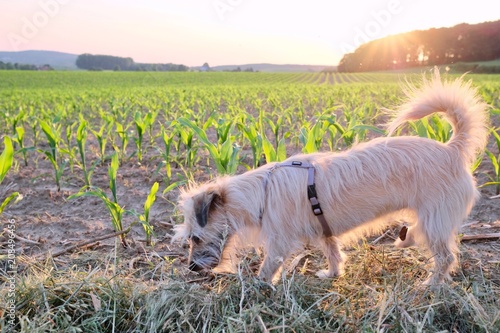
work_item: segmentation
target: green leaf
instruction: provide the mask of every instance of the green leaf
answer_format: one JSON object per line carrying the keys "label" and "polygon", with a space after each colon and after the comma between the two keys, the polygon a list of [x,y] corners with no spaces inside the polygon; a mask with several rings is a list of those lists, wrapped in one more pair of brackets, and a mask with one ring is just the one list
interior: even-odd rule
{"label": "green leaf", "polygon": [[112,192],[113,198],[115,203],[117,203],[117,196],[116,191],[117,193],[116,179],[119,165],[118,154],[114,153],[109,167],[108,169],[108,173],[110,180],[110,188]]}
{"label": "green leaf", "polygon": [[6,207],[12,200],[16,199],[15,202],[17,202],[22,199],[22,195],[21,195],[17,192],[15,192],[11,194],[7,197],[0,206],[0,215],[1,215]]}
{"label": "green leaf", "polygon": [[159,182],[155,182],[152,187],[148,196],[144,204],[144,214],[147,222],[148,220],[149,222],[149,212],[151,207],[155,201],[156,199],[156,194],[158,190],[159,186]]}
{"label": "green leaf", "polygon": [[13,161],[14,152],[11,138],[7,136],[5,136],[4,141],[4,149],[1,155],[0,156],[0,183],[3,183],[2,182],[12,165]]}
{"label": "green leaf", "polygon": [[163,192],[163,194],[167,193],[173,190],[178,187],[186,184],[187,182],[187,180],[185,178],[184,180],[180,180],[170,184],[170,185],[166,187],[166,188]]}

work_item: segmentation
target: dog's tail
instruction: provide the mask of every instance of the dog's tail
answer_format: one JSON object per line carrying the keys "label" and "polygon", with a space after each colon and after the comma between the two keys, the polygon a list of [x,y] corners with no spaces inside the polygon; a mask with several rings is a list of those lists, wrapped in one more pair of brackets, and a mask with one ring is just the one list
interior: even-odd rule
{"label": "dog's tail", "polygon": [[437,112],[444,113],[444,117],[451,123],[453,134],[447,145],[454,147],[459,150],[465,162],[470,165],[476,158],[478,153],[484,150],[487,143],[488,132],[488,119],[487,104],[480,99],[475,88],[471,87],[471,82],[465,82],[460,78],[453,81],[442,81],[438,70],[436,68],[432,79],[428,80],[424,77],[423,85],[418,89],[412,86],[406,91],[409,101],[401,106],[400,110],[395,119],[389,124],[388,131],[390,136],[400,125],[410,120],[417,120]]}

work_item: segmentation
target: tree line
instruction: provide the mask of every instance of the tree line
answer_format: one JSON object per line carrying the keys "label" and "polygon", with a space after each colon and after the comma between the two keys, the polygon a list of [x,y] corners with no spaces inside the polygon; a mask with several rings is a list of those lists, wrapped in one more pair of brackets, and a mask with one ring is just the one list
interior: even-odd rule
{"label": "tree line", "polygon": [[126,71],[188,71],[190,67],[180,64],[175,64],[169,63],[163,64],[135,63],[133,59],[129,57],[120,57],[105,55],[82,54],[77,57],[76,66],[81,69],[90,70],[103,70]]}
{"label": "tree line", "polygon": [[355,72],[399,69],[422,66],[452,64],[462,62],[487,61],[500,58],[500,21],[486,22],[478,24],[460,24],[450,28],[435,28],[423,31],[415,31],[387,37],[369,42],[361,45],[352,53],[345,54],[338,65],[338,72]]}
{"label": "tree line", "polygon": [[54,70],[51,66],[47,64],[42,66],[32,65],[34,64],[22,64],[18,63],[4,62],[0,61],[0,70],[30,70],[34,71],[39,70]]}

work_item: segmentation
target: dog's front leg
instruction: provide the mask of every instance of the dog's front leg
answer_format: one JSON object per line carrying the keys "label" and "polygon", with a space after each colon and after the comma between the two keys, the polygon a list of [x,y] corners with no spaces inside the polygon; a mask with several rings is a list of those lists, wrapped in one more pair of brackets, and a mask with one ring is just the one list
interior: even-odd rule
{"label": "dog's front leg", "polygon": [[272,245],[270,249],[269,245],[265,254],[264,259],[260,267],[258,274],[259,278],[267,282],[271,283],[273,282],[273,278],[282,265],[287,256],[287,253],[282,253],[276,249]]}
{"label": "dog's front leg", "polygon": [[221,254],[221,259],[219,265],[212,270],[216,273],[237,273],[238,269],[238,264],[240,260],[238,254],[239,249],[240,251],[240,242],[238,236],[234,235],[228,239]]}
{"label": "dog's front leg", "polygon": [[323,279],[335,277],[340,276],[343,272],[342,268],[342,264],[344,260],[344,255],[340,249],[339,242],[335,237],[332,236],[327,238],[322,237],[320,241],[320,246],[327,260],[328,266],[328,270],[321,270],[316,273],[316,276]]}

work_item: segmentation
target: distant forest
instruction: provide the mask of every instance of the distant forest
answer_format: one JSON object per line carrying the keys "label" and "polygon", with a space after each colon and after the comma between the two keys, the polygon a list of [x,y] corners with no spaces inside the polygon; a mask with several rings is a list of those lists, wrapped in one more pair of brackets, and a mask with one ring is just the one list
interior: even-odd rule
{"label": "distant forest", "polygon": [[50,65],[46,64],[47,65],[40,66],[29,64],[24,64],[7,62],[7,63],[0,61],[0,70],[29,70],[33,71],[42,70],[53,70],[53,69]]}
{"label": "distant forest", "polygon": [[490,61],[500,58],[500,20],[498,21],[481,23],[472,25],[463,23],[450,28],[435,28],[423,31],[417,31],[391,36],[363,44],[352,53],[344,55],[339,64],[338,71],[343,72],[357,72],[402,69],[412,67],[451,64],[461,62]]}
{"label": "distant forest", "polygon": [[92,70],[103,70],[126,71],[188,71],[189,67],[182,65],[167,63],[169,64],[159,64],[135,63],[133,59],[128,57],[127,58],[114,56],[102,55],[83,54],[78,56],[76,63],[77,67],[81,69]]}

